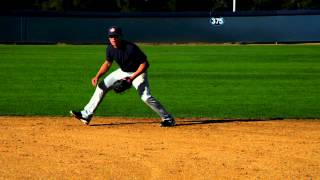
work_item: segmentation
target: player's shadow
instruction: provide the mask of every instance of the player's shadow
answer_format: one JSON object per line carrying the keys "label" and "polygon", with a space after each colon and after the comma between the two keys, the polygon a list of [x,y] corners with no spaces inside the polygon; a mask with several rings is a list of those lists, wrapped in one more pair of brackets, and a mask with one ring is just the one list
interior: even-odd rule
{"label": "player's shadow", "polygon": [[211,124],[224,123],[241,122],[254,122],[265,121],[269,121],[282,120],[282,118],[276,118],[274,119],[225,119],[207,120],[186,120],[178,121],[181,123],[177,123],[176,127],[177,126],[192,126],[196,125]]}
{"label": "player's shadow", "polygon": [[[276,118],[272,119],[225,119],[207,120],[202,120],[204,119],[198,120],[178,120],[176,126],[192,126],[210,124],[224,123],[241,122],[251,122],[268,121],[283,120],[283,118]],[[126,125],[145,124],[159,124],[159,122],[114,122],[116,123],[112,123],[94,124],[89,125],[91,126],[113,126]]]}
{"label": "player's shadow", "polygon": [[115,126],[124,125],[128,125],[143,124],[154,124],[158,122],[116,122],[114,123],[109,123],[95,124],[91,124],[88,126]]}

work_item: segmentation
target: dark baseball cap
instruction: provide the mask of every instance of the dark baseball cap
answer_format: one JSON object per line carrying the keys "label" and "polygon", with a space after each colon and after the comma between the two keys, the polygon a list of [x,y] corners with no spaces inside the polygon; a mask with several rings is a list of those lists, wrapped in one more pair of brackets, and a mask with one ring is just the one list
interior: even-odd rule
{"label": "dark baseball cap", "polygon": [[122,35],[122,31],[121,28],[120,28],[116,26],[113,26],[109,28],[108,31],[108,36],[121,36]]}

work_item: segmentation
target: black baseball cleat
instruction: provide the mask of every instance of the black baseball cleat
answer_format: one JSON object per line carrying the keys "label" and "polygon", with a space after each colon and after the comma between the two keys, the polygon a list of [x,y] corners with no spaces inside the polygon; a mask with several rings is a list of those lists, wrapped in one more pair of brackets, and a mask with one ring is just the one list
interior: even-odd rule
{"label": "black baseball cleat", "polygon": [[160,127],[172,127],[176,125],[176,123],[174,119],[172,118],[168,119],[164,119],[160,124]]}
{"label": "black baseball cleat", "polygon": [[71,109],[70,114],[82,122],[83,124],[88,125],[90,123],[92,116],[93,115],[86,117],[84,117],[81,112],[72,110]]}

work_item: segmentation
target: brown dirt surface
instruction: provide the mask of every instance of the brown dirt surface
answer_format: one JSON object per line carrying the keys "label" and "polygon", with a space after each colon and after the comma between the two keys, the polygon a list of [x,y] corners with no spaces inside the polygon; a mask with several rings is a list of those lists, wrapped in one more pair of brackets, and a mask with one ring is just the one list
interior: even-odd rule
{"label": "brown dirt surface", "polygon": [[120,118],[95,117],[89,126],[82,125],[79,121],[71,117],[10,117],[0,116],[0,179],[117,179],[320,179],[320,120],[247,120],[241,119],[237,120],[193,119],[177,119],[177,126],[172,128],[160,128],[158,119]]}

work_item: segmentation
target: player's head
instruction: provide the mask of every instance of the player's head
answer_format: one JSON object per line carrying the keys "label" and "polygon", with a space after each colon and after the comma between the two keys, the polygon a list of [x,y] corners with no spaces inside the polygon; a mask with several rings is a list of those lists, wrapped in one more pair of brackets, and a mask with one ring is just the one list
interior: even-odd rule
{"label": "player's head", "polygon": [[121,28],[115,26],[111,26],[108,30],[108,36],[109,42],[110,42],[112,46],[117,47],[121,46],[120,45],[121,40],[120,39],[122,35],[122,31]]}
{"label": "player's head", "polygon": [[121,28],[120,28],[116,26],[111,26],[108,30],[108,37],[118,37],[122,36],[122,32]]}

